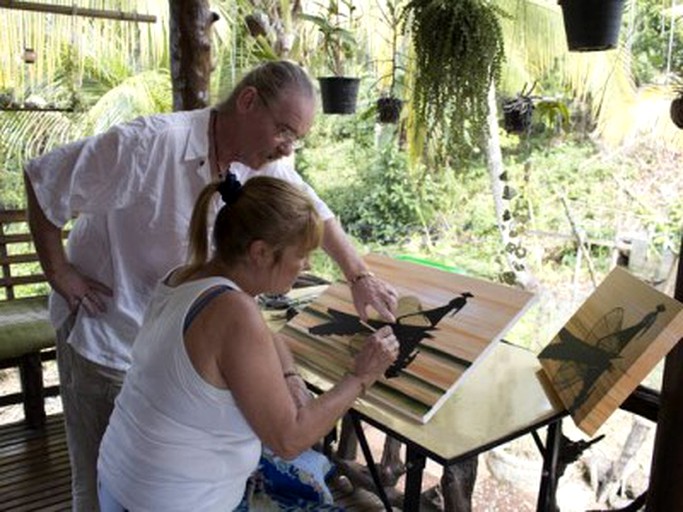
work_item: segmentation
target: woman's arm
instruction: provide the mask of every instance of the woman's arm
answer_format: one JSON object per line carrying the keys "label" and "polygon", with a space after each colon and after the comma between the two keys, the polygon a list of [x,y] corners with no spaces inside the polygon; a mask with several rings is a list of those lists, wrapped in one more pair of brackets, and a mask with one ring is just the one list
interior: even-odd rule
{"label": "woman's arm", "polygon": [[359,354],[354,368],[332,389],[298,409],[288,388],[276,343],[253,300],[244,294],[230,293],[216,298],[203,312],[207,327],[203,332],[212,333],[213,340],[220,349],[217,355],[218,366],[227,387],[233,394],[244,415],[261,440],[282,458],[293,458],[326,435],[359,395],[378,379],[395,358],[398,350],[398,343],[389,328],[372,335]]}
{"label": "woman's arm", "polygon": [[289,349],[280,335],[273,333],[273,339],[274,345],[278,354],[282,368],[283,375],[288,388],[293,398],[297,408],[304,406],[312,400],[312,396],[304,381],[296,369],[294,359]]}

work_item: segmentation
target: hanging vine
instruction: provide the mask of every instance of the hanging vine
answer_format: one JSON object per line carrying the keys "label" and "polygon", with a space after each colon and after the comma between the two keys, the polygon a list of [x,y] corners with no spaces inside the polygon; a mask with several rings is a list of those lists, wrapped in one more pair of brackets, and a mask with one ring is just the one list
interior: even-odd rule
{"label": "hanging vine", "polygon": [[406,6],[404,12],[405,27],[412,35],[416,63],[413,87],[413,99],[417,125],[429,132],[437,131],[443,134],[441,149],[450,153],[470,147],[473,141],[478,143],[486,132],[487,94],[492,83],[499,78],[504,55],[504,44],[499,18],[504,13],[486,0],[412,0]]}

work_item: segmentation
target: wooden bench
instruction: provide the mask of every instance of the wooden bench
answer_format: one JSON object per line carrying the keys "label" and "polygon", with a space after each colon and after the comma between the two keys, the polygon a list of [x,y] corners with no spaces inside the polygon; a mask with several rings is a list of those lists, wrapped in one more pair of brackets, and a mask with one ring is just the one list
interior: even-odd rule
{"label": "wooden bench", "polygon": [[59,386],[43,387],[42,361],[55,358],[55,332],[48,319],[47,304],[48,283],[41,269],[27,224],[27,214],[25,210],[0,210],[0,369],[19,368],[21,391],[0,396],[0,407],[19,403],[23,404],[25,420],[29,428],[41,428],[45,423],[44,397],[59,395]]}

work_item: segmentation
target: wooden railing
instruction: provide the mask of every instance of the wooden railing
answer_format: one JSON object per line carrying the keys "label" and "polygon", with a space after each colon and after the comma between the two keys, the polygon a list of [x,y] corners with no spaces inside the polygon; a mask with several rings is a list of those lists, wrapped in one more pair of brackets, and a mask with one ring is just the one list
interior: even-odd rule
{"label": "wooden railing", "polygon": [[28,227],[26,210],[0,210],[0,369],[18,368],[21,386],[21,391],[0,396],[0,407],[19,403],[23,404],[25,419],[30,428],[41,428],[45,421],[44,397],[58,395],[59,386],[43,387],[42,361],[55,358],[55,333],[48,319],[47,304],[48,282],[41,269]]}

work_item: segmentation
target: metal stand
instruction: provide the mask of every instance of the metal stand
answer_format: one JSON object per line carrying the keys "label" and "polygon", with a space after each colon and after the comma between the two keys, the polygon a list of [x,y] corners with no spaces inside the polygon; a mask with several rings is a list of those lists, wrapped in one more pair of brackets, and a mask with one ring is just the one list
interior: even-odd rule
{"label": "metal stand", "polygon": [[[384,506],[387,512],[392,512],[392,507],[386,493],[378,473],[376,465],[364,432],[362,428],[361,421],[358,415],[355,411],[351,410],[348,413],[352,420],[356,435],[365,459],[367,467],[370,473],[378,495]],[[405,509],[408,510],[419,510],[419,508],[414,509]]]}
{"label": "metal stand", "polygon": [[537,512],[557,512],[557,508],[555,496],[558,481],[557,472],[562,430],[561,419],[548,425],[547,430],[547,435],[545,447],[542,451],[544,460],[542,472],[541,483],[537,504]]}

